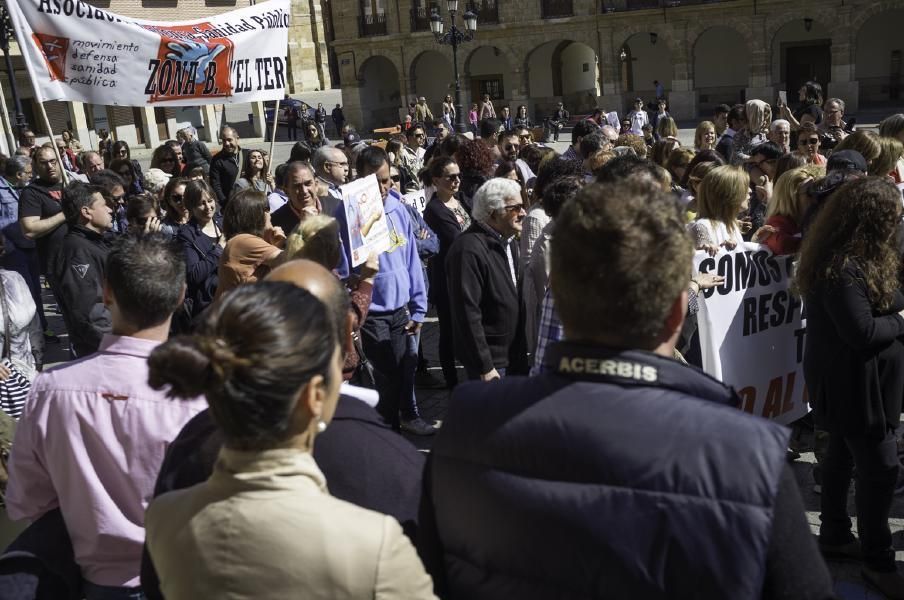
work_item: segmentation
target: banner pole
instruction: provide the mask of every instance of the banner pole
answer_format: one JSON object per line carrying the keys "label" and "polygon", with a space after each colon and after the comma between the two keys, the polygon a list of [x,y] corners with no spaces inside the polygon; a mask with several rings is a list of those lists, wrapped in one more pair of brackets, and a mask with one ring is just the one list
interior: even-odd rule
{"label": "banner pole", "polygon": [[274,161],[274,148],[277,128],[278,126],[278,116],[280,105],[280,100],[277,100],[274,110],[274,113],[269,151],[268,169],[267,174],[270,175]]}
{"label": "banner pole", "polygon": [[50,142],[53,148],[60,169],[62,181],[64,188],[68,183],[68,174],[63,164],[62,157],[55,142],[55,137],[48,118],[43,102],[38,102],[42,118],[50,136]]}
{"label": "banner pole", "polygon": [[2,114],[4,127],[7,133],[9,145],[9,152],[11,156],[14,154],[17,148],[17,141],[15,135],[13,134],[12,127],[9,116],[8,108],[5,99],[2,83],[0,83],[0,109],[2,109]]}

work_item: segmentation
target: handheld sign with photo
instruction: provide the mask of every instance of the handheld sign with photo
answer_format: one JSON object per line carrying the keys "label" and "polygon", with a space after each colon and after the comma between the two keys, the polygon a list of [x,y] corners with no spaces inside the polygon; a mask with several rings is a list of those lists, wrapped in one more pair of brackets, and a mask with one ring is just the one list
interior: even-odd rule
{"label": "handheld sign with photo", "polygon": [[376,176],[372,175],[341,186],[343,202],[348,228],[348,238],[350,246],[351,266],[355,267],[365,262],[371,253],[382,253],[391,247],[390,233]]}
{"label": "handheld sign with photo", "polygon": [[806,328],[805,312],[801,302],[790,289],[793,256],[775,256],[764,246],[747,243],[730,252],[722,251],[713,257],[702,251],[695,253],[693,271],[724,276],[724,283],[701,294],[697,316],[704,371],[736,389],[742,400],[742,409],[753,414],[787,424],[805,415],[809,411],[803,369],[803,357]]}
{"label": "handheld sign with photo", "polygon": [[780,106],[787,106],[787,91],[782,90],[778,92],[779,102]]}

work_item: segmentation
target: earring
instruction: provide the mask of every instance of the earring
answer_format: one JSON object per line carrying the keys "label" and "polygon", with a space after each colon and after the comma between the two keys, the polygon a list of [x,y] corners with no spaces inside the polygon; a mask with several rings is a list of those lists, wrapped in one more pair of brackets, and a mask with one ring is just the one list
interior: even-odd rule
{"label": "earring", "polygon": [[322,434],[327,428],[327,423],[318,417],[317,424],[316,426],[318,434]]}

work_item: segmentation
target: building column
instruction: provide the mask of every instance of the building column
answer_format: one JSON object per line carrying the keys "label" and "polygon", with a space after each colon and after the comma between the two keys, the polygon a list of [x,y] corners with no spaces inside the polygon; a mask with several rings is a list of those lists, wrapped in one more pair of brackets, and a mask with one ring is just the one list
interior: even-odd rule
{"label": "building column", "polygon": [[201,116],[203,125],[203,129],[199,134],[199,139],[204,142],[219,143],[220,116],[217,112],[217,105],[208,104],[201,106]]}
{"label": "building column", "polygon": [[606,112],[621,111],[623,104],[622,89],[620,71],[621,67],[618,52],[613,46],[612,30],[599,31],[598,37],[597,54],[599,58],[597,78],[601,94],[598,100],[598,106]]}
{"label": "building column", "polygon": [[266,129],[266,117],[263,102],[259,101],[252,103],[252,124],[254,137],[259,138],[264,138]]}
{"label": "building column", "polygon": [[141,124],[146,142],[145,146],[150,149],[156,148],[161,142],[156,121],[155,110],[153,106],[146,106],[141,108]]}
{"label": "building column", "polygon": [[697,92],[694,87],[692,59],[688,51],[687,44],[682,40],[677,40],[673,47],[677,47],[678,51],[673,54],[673,74],[668,99],[669,112],[675,120],[692,120],[697,118]]}
{"label": "building column", "polygon": [[[852,113],[858,110],[859,104],[859,83],[855,78],[855,67],[853,55],[853,46],[848,39],[843,40],[833,39],[831,49],[831,79],[828,85],[826,100],[830,97],[842,98],[845,102],[845,112]],[[851,17],[848,15],[848,22]]]}
{"label": "building column", "polygon": [[[748,80],[748,86],[745,90],[745,100],[760,99],[772,103],[778,98],[773,80],[772,50],[767,41],[771,32],[766,31],[766,17],[758,16],[753,19],[753,28],[756,39],[761,41],[762,46],[751,48],[750,69]],[[796,101],[796,95],[791,101]]]}
{"label": "building column", "polygon": [[72,124],[72,129],[75,136],[80,142],[85,149],[93,148],[91,136],[91,131],[88,125],[87,115],[85,109],[85,105],[81,102],[68,102],[69,119]]}

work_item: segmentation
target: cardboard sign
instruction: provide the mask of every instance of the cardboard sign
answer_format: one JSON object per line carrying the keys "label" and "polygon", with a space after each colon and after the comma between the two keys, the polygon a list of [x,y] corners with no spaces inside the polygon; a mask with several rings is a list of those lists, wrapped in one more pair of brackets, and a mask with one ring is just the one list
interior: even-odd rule
{"label": "cardboard sign", "polygon": [[379,186],[376,175],[371,175],[340,187],[347,222],[351,259],[351,266],[355,267],[365,262],[370,254],[384,252],[391,247],[390,235]]}

